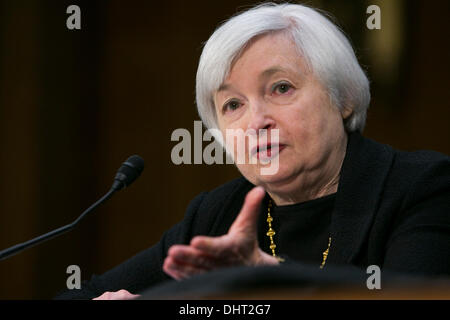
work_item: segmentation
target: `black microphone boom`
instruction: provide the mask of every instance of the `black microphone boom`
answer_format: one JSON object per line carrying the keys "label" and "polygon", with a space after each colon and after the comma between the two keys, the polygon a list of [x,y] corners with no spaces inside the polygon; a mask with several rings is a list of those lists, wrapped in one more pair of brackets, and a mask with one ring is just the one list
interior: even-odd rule
{"label": "black microphone boom", "polygon": [[30,240],[20,244],[11,247],[0,252],[0,260],[3,260],[16,254],[26,249],[48,240],[64,233],[74,228],[85,216],[107,200],[116,192],[128,186],[138,178],[144,168],[144,161],[139,155],[133,155],[126,160],[119,169],[117,173],[113,184],[110,190],[100,199],[83,212],[75,221],[67,225]]}

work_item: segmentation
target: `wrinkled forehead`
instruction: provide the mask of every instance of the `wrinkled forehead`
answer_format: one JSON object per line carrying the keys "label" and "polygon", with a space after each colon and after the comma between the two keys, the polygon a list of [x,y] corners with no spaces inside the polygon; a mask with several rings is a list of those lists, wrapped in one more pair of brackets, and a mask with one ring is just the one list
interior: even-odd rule
{"label": "wrinkled forehead", "polygon": [[301,53],[292,37],[285,33],[280,31],[267,33],[254,37],[242,47],[232,60],[230,67],[224,75],[221,83],[217,86],[213,92],[214,97],[218,92],[226,90],[234,83],[247,79],[254,80],[269,78],[275,74],[284,74],[292,76],[305,76],[310,70],[309,66]]}

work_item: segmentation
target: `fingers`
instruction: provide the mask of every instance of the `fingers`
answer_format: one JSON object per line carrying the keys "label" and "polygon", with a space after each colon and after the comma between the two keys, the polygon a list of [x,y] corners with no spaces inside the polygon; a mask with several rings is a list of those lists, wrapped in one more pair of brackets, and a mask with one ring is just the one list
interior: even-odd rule
{"label": "fingers", "polygon": [[210,256],[214,257],[220,262],[222,267],[237,264],[244,264],[248,265],[255,264],[259,255],[257,233],[257,221],[259,214],[261,203],[265,195],[265,190],[261,187],[255,187],[247,194],[242,208],[238,216],[230,228],[228,234],[220,237],[214,237],[200,236],[194,237],[191,241],[191,246],[202,251]]}
{"label": "fingers", "polygon": [[214,259],[198,249],[184,245],[174,245],[169,249],[168,254],[164,262],[163,267],[164,272],[165,272],[176,280],[181,280],[199,274],[205,273],[213,268],[217,267],[217,263],[214,262]]}
{"label": "fingers", "polygon": [[200,251],[207,255],[216,259],[220,259],[223,262],[230,259],[235,248],[237,248],[239,244],[232,241],[233,239],[227,236],[215,237],[199,236],[195,236],[191,241],[190,245]]}
{"label": "fingers", "polygon": [[[197,236],[193,240],[202,246],[204,240],[208,242],[208,246],[204,246],[205,250],[198,248],[191,244],[190,246],[184,245],[174,245],[169,249],[168,254],[164,262],[163,267],[164,272],[176,279],[180,280],[215,269],[226,267],[235,264],[243,258],[237,259],[235,254],[230,253],[229,251],[220,249],[223,245],[218,246],[218,245],[212,243],[218,243],[220,238],[214,238]],[[229,249],[229,245],[224,247]]]}
{"label": "fingers", "polygon": [[258,186],[249,191],[246,196],[243,206],[238,216],[230,228],[228,233],[233,233],[242,232],[249,233],[253,236],[256,236],[257,230],[257,221],[261,204],[262,201],[265,195],[265,191],[262,187]]}
{"label": "fingers", "polygon": [[215,258],[204,251],[198,249],[192,246],[180,245],[173,245],[168,252],[168,256],[170,256],[179,263],[184,264],[195,266],[204,269],[210,269],[215,268],[218,266]]}
{"label": "fingers", "polygon": [[163,271],[167,274],[173,278],[177,280],[182,280],[190,277],[196,275],[204,273],[209,270],[203,268],[183,263],[176,260],[172,256],[167,256],[164,262],[163,267]]}
{"label": "fingers", "polygon": [[127,300],[134,299],[140,296],[140,295],[131,294],[131,293],[124,289],[114,292],[108,292],[110,291],[105,292],[101,295],[98,297],[91,299],[94,300]]}
{"label": "fingers", "polygon": [[230,228],[228,234],[218,237],[197,236],[192,239],[190,245],[175,245],[170,248],[163,265],[163,270],[169,275],[177,280],[181,280],[197,274],[201,274],[210,270],[235,265],[257,265],[261,260],[257,236],[257,221],[262,200],[266,194],[262,187],[255,187],[247,194],[242,208],[238,216]]}

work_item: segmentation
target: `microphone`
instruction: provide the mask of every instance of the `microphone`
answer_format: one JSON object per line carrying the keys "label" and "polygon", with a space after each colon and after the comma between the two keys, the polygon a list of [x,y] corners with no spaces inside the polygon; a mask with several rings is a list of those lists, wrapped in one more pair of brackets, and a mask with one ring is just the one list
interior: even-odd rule
{"label": "microphone", "polygon": [[144,168],[144,161],[139,155],[133,155],[128,158],[121,166],[118,170],[111,188],[105,195],[83,212],[75,221],[67,225],[30,240],[20,244],[18,244],[4,250],[0,251],[0,260],[3,260],[16,254],[26,249],[48,240],[73,229],[85,216],[107,200],[117,191],[124,189],[133,183],[141,174]]}
{"label": "microphone", "polygon": [[119,169],[115,177],[115,179],[111,189],[118,191],[130,185],[139,177],[142,172],[144,168],[144,161],[141,157],[137,155],[133,155],[128,158],[122,165]]}

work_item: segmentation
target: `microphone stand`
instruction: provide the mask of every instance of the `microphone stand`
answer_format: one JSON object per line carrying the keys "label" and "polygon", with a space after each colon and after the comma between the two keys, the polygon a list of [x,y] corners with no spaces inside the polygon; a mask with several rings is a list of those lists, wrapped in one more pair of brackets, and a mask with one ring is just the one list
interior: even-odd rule
{"label": "microphone stand", "polygon": [[126,160],[119,169],[116,175],[112,186],[108,192],[101,198],[87,209],[73,222],[67,225],[30,240],[13,246],[0,252],[0,261],[18,253],[26,249],[48,240],[73,229],[85,216],[107,200],[116,192],[128,186],[139,177],[144,168],[144,161],[139,155],[133,155]]}
{"label": "microphone stand", "polygon": [[73,229],[85,216],[107,200],[118,190],[113,187],[101,198],[87,209],[73,222],[64,226],[30,240],[13,246],[4,250],[0,251],[0,261],[12,256],[26,249],[60,235]]}

